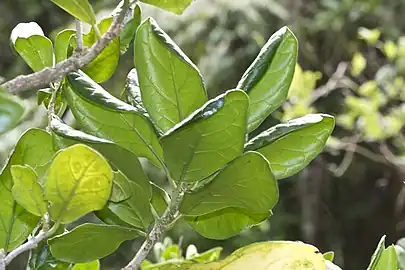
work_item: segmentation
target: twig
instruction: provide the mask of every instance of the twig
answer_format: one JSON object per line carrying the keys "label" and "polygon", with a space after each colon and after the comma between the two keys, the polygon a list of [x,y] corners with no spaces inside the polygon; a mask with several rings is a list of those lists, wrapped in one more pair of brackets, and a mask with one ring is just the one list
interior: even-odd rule
{"label": "twig", "polygon": [[385,142],[382,142],[379,147],[380,152],[381,152],[386,160],[397,167],[402,171],[404,171],[405,169],[405,162],[396,156],[389,148]]}
{"label": "twig", "polygon": [[340,62],[336,70],[325,85],[320,86],[319,88],[315,89],[309,102],[310,106],[312,104],[322,97],[329,95],[331,92],[337,89],[343,78],[345,78],[345,73],[348,67],[348,63],[344,62]]}
{"label": "twig", "polygon": [[52,91],[51,96],[48,107],[48,128],[50,132],[50,129],[51,123],[53,119],[56,114],[55,109],[57,96],[60,88],[56,88],[51,87]]}
{"label": "twig", "polygon": [[178,209],[183,198],[186,187],[186,183],[180,183],[174,191],[173,191],[170,205],[169,206],[161,218],[156,220],[154,225],[151,231],[139,250],[132,260],[121,270],[138,270],[142,262],[148,255],[152,249],[155,244],[160,240],[166,230],[179,216]]}
{"label": "twig", "polygon": [[124,0],[123,8],[117,17],[114,18],[114,21],[108,30],[101,39],[97,40],[95,44],[83,55],[75,54],[69,58],[59,63],[55,66],[51,68],[46,68],[38,72],[27,75],[21,75],[0,85],[0,88],[4,89],[13,94],[18,94],[25,91],[33,89],[38,89],[50,84],[59,80],[69,73],[79,69],[86,65],[99,55],[111,41],[118,37],[123,27],[123,22],[126,14],[129,8],[129,0]]}
{"label": "twig", "polygon": [[332,171],[334,172],[335,177],[342,177],[349,167],[352,161],[357,147],[357,143],[355,142],[353,143],[348,144],[344,157],[339,167]]}
{"label": "twig", "polygon": [[75,20],[76,24],[76,50],[80,55],[83,51],[83,27],[82,22],[78,19]]}
{"label": "twig", "polygon": [[346,150],[350,148],[356,153],[365,157],[373,161],[374,162],[393,166],[393,164],[387,161],[383,156],[368,149],[364,147],[363,147],[357,143],[341,141],[338,145],[334,146],[328,145],[328,148],[335,150]]}
{"label": "twig", "polygon": [[30,239],[25,243],[12,251],[5,257],[3,261],[6,266],[10,264],[13,259],[14,259],[21,254],[25,252],[33,249],[37,247],[40,242],[48,238],[54,234],[57,230],[58,229],[60,224],[59,223],[55,223],[51,229],[47,230],[45,226],[37,235]]}

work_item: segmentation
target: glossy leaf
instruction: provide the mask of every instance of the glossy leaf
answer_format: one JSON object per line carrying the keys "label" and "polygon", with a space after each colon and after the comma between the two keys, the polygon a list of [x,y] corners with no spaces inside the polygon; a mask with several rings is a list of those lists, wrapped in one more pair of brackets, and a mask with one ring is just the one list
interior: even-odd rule
{"label": "glossy leaf", "polygon": [[125,86],[124,93],[123,93],[127,102],[128,103],[132,105],[138,112],[146,117],[146,118],[151,119],[143,103],[141,96],[141,91],[139,85],[138,77],[137,73],[135,69],[133,69],[128,73]]}
{"label": "glossy leaf", "polygon": [[109,200],[117,203],[125,200],[131,197],[132,193],[132,188],[128,179],[120,172],[114,172],[113,182],[112,191]]}
{"label": "glossy leaf", "polygon": [[[83,71],[95,81],[100,83],[109,80],[112,76],[117,68],[120,55],[120,41],[118,36],[107,46],[103,50],[100,54],[82,69]],[[85,34],[83,37],[83,45],[89,48],[98,40],[94,27],[92,27],[89,33]],[[110,17],[103,20],[98,24],[98,28],[101,34],[104,34],[109,28],[113,20],[114,19]]]}
{"label": "glossy leaf", "polygon": [[57,145],[64,147],[79,143],[86,144],[99,152],[108,159],[112,166],[120,170],[121,173],[125,175],[129,182],[131,196],[127,200],[117,203],[109,202],[101,211],[95,213],[99,218],[108,224],[117,224],[119,225],[130,224],[135,227],[146,228],[153,219],[149,203],[151,196],[151,186],[136,155],[129,151],[107,140],[101,139],[73,129],[55,118],[51,123],[51,128],[55,135],[55,140]]}
{"label": "glossy leaf", "polygon": [[397,256],[394,245],[391,245],[383,251],[379,259],[375,268],[373,269],[378,270],[398,270],[398,265]]}
{"label": "glossy leaf", "polygon": [[76,18],[91,25],[97,24],[96,23],[96,17],[91,5],[90,4],[88,0],[50,0],[54,3]]}
{"label": "glossy leaf", "polygon": [[276,180],[273,175],[268,162],[262,155],[256,152],[247,152],[231,162],[214,177],[207,185],[195,192],[186,194],[180,207],[180,211],[185,215],[190,216],[198,216],[210,213],[227,208],[235,208],[244,209],[247,211],[263,213],[269,212],[278,202],[278,188]]}
{"label": "glossy leaf", "polygon": [[398,263],[397,254],[394,245],[392,245],[387,248],[385,248],[385,242],[386,236],[384,235],[380,240],[374,253],[372,256],[371,261],[367,269],[368,270],[397,270],[398,268]]}
{"label": "glossy leaf", "polygon": [[64,96],[76,119],[85,131],[93,135],[110,140],[116,143],[120,146],[128,149],[140,157],[146,157],[155,165],[160,167],[160,160],[163,156],[161,146],[150,121],[146,118],[138,113],[136,109],[114,97],[93,81],[88,76],[81,72],[75,72],[68,75],[68,80],[72,87],[65,89]]}
{"label": "glossy leaf", "polygon": [[226,208],[215,212],[200,216],[188,216],[184,217],[185,221],[197,232],[206,238],[218,240],[223,240],[234,236],[245,230],[261,223],[271,215],[271,212],[267,213],[252,213],[251,211],[247,211],[243,209],[233,208]]}
{"label": "glossy leaf", "polygon": [[265,242],[252,244],[245,247],[241,248],[234,252],[228,257],[222,261],[209,264],[209,265],[214,266],[219,264],[223,270],[232,269],[254,269],[289,270],[309,269],[314,270],[325,270],[326,268],[322,255],[314,246],[302,243],[286,241],[276,241],[272,242]]}
{"label": "glossy leaf", "polygon": [[249,102],[247,95],[243,91],[235,90],[231,90],[210,101],[164,135],[161,139],[164,151],[164,157],[172,178],[176,181],[193,182],[199,181],[207,177],[241,154],[245,137],[247,113]]}
{"label": "glossy leaf", "polygon": [[15,26],[12,31],[10,36],[10,40],[13,45],[15,45],[16,40],[19,38],[27,38],[34,35],[44,36],[44,33],[41,27],[35,22],[31,22],[27,23],[20,23]]}
{"label": "glossy leaf", "polygon": [[59,221],[63,224],[71,223],[89,212],[102,209],[108,200],[111,190],[113,174],[111,168],[107,162],[101,155],[85,145],[79,144],[60,151],[54,159],[48,171],[44,186],[45,194],[45,198],[50,204],[49,211],[53,220]]}
{"label": "glossy leaf", "polygon": [[237,250],[225,259],[221,261],[204,264],[193,264],[187,261],[176,263],[168,263],[157,269],[162,270],[177,269],[186,270],[223,270],[246,269],[275,270],[300,270],[304,269],[309,270],[326,270],[326,265],[322,256],[318,249],[311,245],[297,242],[285,241],[273,241],[269,242],[261,242],[248,245]]}
{"label": "glossy leaf", "polygon": [[223,249],[222,247],[216,247],[199,254],[199,253],[194,254],[191,256],[186,258],[186,259],[191,260],[195,262],[202,263],[207,263],[211,262],[216,261],[220,258],[221,253]]}
{"label": "glossy leaf", "polygon": [[334,117],[323,114],[313,114],[289,121],[285,124],[278,125],[263,132],[246,144],[245,149],[257,151],[264,155],[269,162],[276,179],[282,179],[294,175],[304,168],[321,152],[334,128]]}
{"label": "glossy leaf", "polygon": [[142,0],[140,1],[148,4],[153,5],[162,9],[172,12],[176,14],[182,14],[185,9],[192,3],[192,0]]}
{"label": "glossy leaf", "polygon": [[0,92],[0,135],[10,130],[15,127],[20,120],[24,113],[24,108],[16,101],[12,99],[4,94]]}
{"label": "glossy leaf", "polygon": [[39,182],[38,176],[34,170],[30,166],[13,165],[11,168],[11,173],[13,180],[14,184],[12,188],[12,193],[14,200],[26,210],[32,214],[38,216],[42,217],[47,211],[47,205],[43,197],[43,190]]}
{"label": "glossy leaf", "polygon": [[324,259],[329,261],[333,262],[334,256],[334,252],[332,251],[330,251],[323,254]]}
{"label": "glossy leaf", "polygon": [[383,235],[377,245],[377,247],[372,256],[371,259],[369,266],[368,265],[367,270],[375,270],[378,264],[378,262],[381,256],[385,249],[385,243],[386,235]]}
{"label": "glossy leaf", "polygon": [[97,259],[96,261],[94,261],[86,263],[75,264],[72,269],[73,270],[99,270],[100,268],[100,263]]}
{"label": "glossy leaf", "polygon": [[11,35],[11,39],[15,49],[18,53],[33,71],[36,72],[41,70],[47,67],[52,67],[54,62],[53,55],[53,46],[51,40],[44,36],[42,29],[36,23],[32,22],[30,23],[21,23],[14,28]]}
{"label": "glossy leaf", "polygon": [[64,148],[78,143],[85,144],[101,153],[105,157],[106,157],[111,165],[125,175],[127,179],[139,186],[149,199],[151,196],[151,188],[149,182],[149,180],[145,174],[141,165],[136,155],[112,142],[107,140],[98,138],[87,134],[81,131],[76,130],[65,124],[60,119],[54,118],[51,122],[51,129],[54,135],[55,142],[59,147]]}
{"label": "glossy leaf", "polygon": [[94,212],[98,219],[100,219],[104,224],[111,225],[116,225],[124,227],[133,227],[133,226],[125,222],[112,212],[108,207],[104,207],[104,208],[98,211]]}
{"label": "glossy leaf", "polygon": [[71,43],[72,38],[74,38],[76,32],[73,30],[67,29],[58,33],[56,37],[55,42],[54,48],[55,52],[56,63],[58,63],[68,58],[68,52],[69,46]]}
{"label": "glossy leaf", "polygon": [[191,61],[170,38],[156,23],[153,19],[149,18],[140,25],[137,31],[134,49],[135,65],[137,68],[142,98],[144,104],[154,123],[164,132],[165,132],[184,119],[194,111],[203,105],[207,100],[207,96],[201,75],[197,68]]}
{"label": "glossy leaf", "polygon": [[100,259],[114,252],[119,246],[123,242],[127,240],[132,240],[140,235],[139,231],[133,229],[120,227],[118,226],[94,224],[84,224],[75,228],[71,231],[62,235],[54,237],[48,240],[51,252],[54,257],[60,260],[72,263],[85,263]]}
{"label": "glossy leaf", "polygon": [[153,216],[152,214],[148,195],[137,185],[131,182],[132,194],[130,198],[124,201],[118,203],[110,202],[105,206],[120,219],[134,227],[146,230],[153,220]]}
{"label": "glossy leaf", "polygon": [[68,263],[60,261],[54,258],[51,253],[49,249],[49,247],[45,242],[41,242],[36,248],[30,251],[29,260],[28,258],[27,270],[71,270],[71,265]]}
{"label": "glossy leaf", "polygon": [[[53,89],[48,88],[44,88],[46,89],[41,89],[37,91],[37,104],[39,105],[43,103],[46,109],[48,109],[52,94]],[[63,114],[66,109],[66,104],[63,100],[62,96],[60,92],[58,92],[57,95],[55,103],[55,112],[58,116],[59,115]]]}
{"label": "glossy leaf", "polygon": [[168,204],[170,201],[169,195],[166,192],[166,191],[157,185],[153,183],[151,183],[152,189],[152,195],[151,204],[154,209],[159,216],[162,216],[168,206]]}
{"label": "glossy leaf", "polygon": [[250,107],[248,123],[248,132],[252,131],[258,127],[264,120],[286,100],[289,88],[292,81],[297,60],[298,44],[297,40],[294,35],[287,27],[283,27],[272,36],[264,46],[257,57],[243,75],[236,88],[244,90],[249,94],[250,102]]}
{"label": "glossy leaf", "polygon": [[45,131],[38,129],[29,129],[20,138],[6,165],[2,170],[0,176],[0,197],[3,201],[0,205],[0,236],[0,247],[8,251],[13,249],[23,243],[38,223],[39,217],[32,215],[14,201],[12,194],[13,179],[11,173],[11,167],[14,165],[26,165],[32,167],[38,175],[44,174],[44,169],[51,160],[54,153],[53,145],[51,136]]}
{"label": "glossy leaf", "polygon": [[137,29],[141,23],[141,9],[139,5],[135,5],[134,9],[133,10],[133,18],[126,23],[123,29],[120,34],[120,48],[121,54],[125,53],[134,39],[136,34]]}

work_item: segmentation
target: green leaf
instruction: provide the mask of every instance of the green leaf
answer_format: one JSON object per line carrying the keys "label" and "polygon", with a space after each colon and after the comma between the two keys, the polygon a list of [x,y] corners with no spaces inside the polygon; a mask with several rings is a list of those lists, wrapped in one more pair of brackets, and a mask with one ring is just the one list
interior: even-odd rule
{"label": "green leaf", "polygon": [[249,94],[250,102],[250,107],[248,123],[248,131],[250,132],[257,128],[262,122],[286,100],[289,88],[292,81],[297,60],[298,44],[297,40],[292,32],[287,27],[283,27],[272,36],[264,46],[257,57],[243,75],[236,88],[244,90]]}
{"label": "green leaf", "polygon": [[153,216],[151,210],[150,204],[148,198],[143,189],[131,181],[132,192],[132,196],[128,199],[119,203],[109,202],[106,206],[113,214],[126,223],[130,224],[132,226],[146,230],[153,220]]}
{"label": "green leaf", "polygon": [[394,245],[391,245],[383,251],[379,259],[375,268],[373,269],[378,270],[398,270],[398,265],[397,256]]}
{"label": "green leaf", "polygon": [[330,251],[323,254],[324,259],[329,261],[333,262],[334,256],[334,252],[332,251]]}
{"label": "green leaf", "polygon": [[133,227],[133,226],[125,222],[112,212],[108,207],[104,207],[104,208],[98,211],[94,212],[97,217],[105,224],[110,225],[116,225],[124,227]]}
{"label": "green leaf", "polygon": [[[151,186],[136,155],[129,151],[107,140],[101,139],[73,129],[56,118],[51,121],[51,128],[55,136],[56,144],[63,147],[79,143],[83,143],[91,147],[99,152],[108,159],[112,166],[119,170],[129,180],[131,197],[126,200],[119,203],[109,202],[102,210],[95,213],[101,220],[108,224],[115,224],[119,225],[130,224],[135,227],[146,228],[153,219],[149,203],[151,196]],[[126,224],[122,221],[128,221]]]}
{"label": "green leaf", "polygon": [[132,188],[130,183],[126,176],[121,173],[122,172],[114,172],[113,182],[112,191],[109,200],[117,203],[126,200],[131,197],[132,193]]}
{"label": "green leaf", "polygon": [[114,252],[119,246],[123,242],[127,240],[131,240],[141,235],[138,230],[109,225],[91,224],[84,224],[75,228],[71,231],[62,235],[54,237],[48,240],[51,252],[54,257],[60,260],[72,263],[85,263],[100,259]]}
{"label": "green leaf", "polygon": [[245,137],[247,113],[249,102],[247,95],[243,91],[237,90],[231,90],[210,101],[164,135],[161,139],[164,151],[164,157],[172,178],[178,182],[197,182],[207,177],[241,154],[242,154]]}
{"label": "green leaf", "polygon": [[134,49],[135,65],[138,71],[142,100],[154,123],[165,133],[176,124],[183,120],[194,111],[203,105],[207,100],[207,96],[202,78],[198,69],[191,61],[170,38],[157,24],[153,19],[149,18],[140,25],[137,31]]}
{"label": "green leaf", "polygon": [[30,166],[13,165],[10,170],[13,178],[14,184],[12,188],[12,194],[15,201],[29,212],[34,215],[42,217],[47,211],[47,205],[43,197],[43,190],[39,182],[38,176],[34,170]]}
{"label": "green leaf", "polygon": [[22,105],[15,101],[11,98],[0,92],[0,135],[10,130],[15,127],[20,120],[24,113],[24,109]]}
{"label": "green leaf", "polygon": [[63,224],[71,223],[89,212],[102,209],[108,200],[111,190],[113,174],[111,168],[107,162],[101,155],[85,145],[79,144],[70,147],[60,151],[54,159],[48,171],[47,177],[45,179],[45,198],[50,204],[49,211],[53,220],[61,222]]}
{"label": "green leaf", "polygon": [[168,203],[170,200],[169,196],[164,189],[153,183],[151,183],[152,189],[152,195],[151,204],[154,209],[159,216],[162,216],[168,206]]}
{"label": "green leaf", "polygon": [[128,49],[131,43],[134,39],[136,34],[137,29],[141,23],[141,9],[139,5],[135,5],[133,12],[134,12],[133,17],[133,18],[126,23],[123,29],[120,34],[120,48],[121,54],[124,54]]}
{"label": "green leaf", "polygon": [[88,1],[89,0],[50,0],[54,3],[67,12],[71,15],[80,20],[91,25],[95,25],[96,23],[96,17],[92,7]]}
{"label": "green leaf", "polygon": [[317,248],[311,245],[296,242],[284,241],[274,241],[270,242],[255,243],[239,249],[233,253],[223,261],[209,264],[206,267],[220,264],[222,268],[215,268],[224,270],[231,269],[266,269],[270,264],[272,270],[297,270],[301,269],[324,270],[326,269],[322,255]]}
{"label": "green leaf", "polygon": [[[237,250],[229,256],[221,261],[204,264],[191,264],[189,261],[185,261],[177,263],[168,263],[157,269],[161,270],[178,269],[187,270],[223,270],[246,269],[260,269],[283,270],[299,270],[303,269],[320,270],[326,270],[326,266],[322,255],[317,248],[311,245],[297,242],[285,241],[272,241],[268,242],[261,242],[248,245]],[[149,270],[154,268],[145,268]]]}
{"label": "green leaf", "polygon": [[[48,109],[52,94],[53,89],[48,88],[44,88],[46,89],[41,89],[37,91],[37,104],[39,105],[43,103],[46,109]],[[58,91],[55,103],[55,111],[57,115],[60,115],[64,113],[66,109],[66,104],[63,100],[61,93]]]}
{"label": "green leaf", "polygon": [[149,183],[149,180],[145,174],[137,156],[127,149],[123,148],[112,142],[107,140],[98,138],[87,134],[81,131],[76,130],[65,124],[60,119],[54,118],[51,122],[51,129],[55,139],[55,143],[62,148],[64,148],[76,144],[85,144],[96,150],[108,159],[109,163],[115,168],[119,170],[129,180],[140,187],[148,198],[148,200],[151,196],[151,187]]}
{"label": "green leaf", "polygon": [[[100,83],[109,80],[115,72],[118,65],[120,54],[120,41],[118,36],[107,46],[103,50],[100,54],[82,69],[85,73],[95,81]],[[98,38],[94,29],[94,27],[92,27],[89,33],[83,36],[83,45],[89,48],[95,43],[97,42]],[[109,17],[101,21],[98,25],[99,30],[103,35],[107,31],[112,23],[113,18]]]}
{"label": "green leaf", "polygon": [[245,145],[245,149],[257,151],[264,155],[269,162],[276,179],[282,179],[293,175],[297,173],[307,166],[322,150],[325,145],[328,138],[332,132],[334,127],[334,117],[324,114],[311,114],[303,117],[288,121],[287,123],[275,126],[263,132],[254,138]]}
{"label": "green leaf", "polygon": [[72,269],[73,270],[99,270],[100,268],[100,262],[97,260],[94,261],[86,263],[75,264]]}
{"label": "green leaf", "polygon": [[72,87],[64,90],[64,95],[66,100],[76,119],[85,131],[93,135],[110,140],[116,143],[120,146],[128,149],[140,157],[147,157],[155,166],[161,167],[159,159],[162,159],[162,148],[152,125],[148,119],[138,113],[136,109],[114,97],[93,81],[88,76],[81,72],[75,72],[68,75],[68,80]]}
{"label": "green leaf", "polygon": [[36,248],[30,251],[30,253],[28,262],[27,266],[27,270],[70,270],[70,264],[65,262],[59,261],[54,258],[50,252],[49,247],[45,242],[41,242]]}
{"label": "green leaf", "polygon": [[367,65],[367,61],[361,53],[357,52],[353,55],[353,57],[351,63],[351,75],[355,77],[359,76],[363,72]]}
{"label": "green leaf", "polygon": [[263,213],[269,212],[276,204],[278,200],[278,188],[276,180],[273,175],[268,162],[262,155],[256,152],[248,152],[232,161],[213,178],[207,185],[195,192],[185,194],[183,201],[180,207],[180,212],[188,216],[197,216],[210,213],[227,208],[235,208],[244,209],[247,211]]}
{"label": "green leaf", "polygon": [[123,93],[125,97],[125,100],[135,108],[138,112],[144,116],[149,119],[151,119],[151,118],[146,109],[143,103],[141,96],[141,91],[139,86],[138,77],[137,73],[135,69],[132,69],[128,74],[126,80],[125,88]]}
{"label": "green leaf", "polygon": [[162,9],[172,12],[176,14],[182,14],[185,9],[192,3],[192,0],[142,0],[140,1],[148,4],[153,5]]}
{"label": "green leaf", "polygon": [[372,45],[376,44],[379,39],[381,35],[381,34],[380,30],[376,29],[369,29],[362,27],[361,26],[358,30],[358,34],[359,38],[365,40],[368,44]]}
{"label": "green leaf", "polygon": [[26,165],[32,167],[38,175],[42,175],[46,166],[51,160],[54,153],[53,145],[51,136],[45,131],[38,129],[29,129],[20,138],[6,165],[2,170],[0,176],[0,197],[2,201],[0,205],[0,236],[0,247],[8,251],[13,249],[23,243],[38,223],[39,218],[31,214],[17,204],[13,198],[12,193],[13,179],[11,173],[11,167],[14,165]]}
{"label": "green leaf", "polygon": [[35,72],[39,71],[47,67],[52,67],[54,62],[53,55],[53,48],[52,41],[45,37],[43,32],[39,25],[34,22],[29,23],[21,23],[16,26],[13,30],[11,36],[11,40],[15,48],[18,53],[29,66]]}
{"label": "green leaf", "polygon": [[386,235],[383,235],[377,245],[377,247],[372,256],[371,259],[369,266],[368,265],[367,270],[375,270],[377,266],[381,256],[385,249],[385,243]]}
{"label": "green leaf", "polygon": [[71,41],[75,36],[76,31],[68,29],[62,31],[57,34],[54,47],[55,53],[56,63],[58,63],[68,58],[68,53],[69,45],[71,45]]}
{"label": "green leaf", "polygon": [[[191,260],[195,262],[202,263],[207,263],[217,261],[220,257],[220,255],[223,249],[222,247],[217,247],[206,251],[200,254],[198,253],[193,254],[190,256],[186,256],[187,261],[188,260]],[[188,248],[187,251],[189,250]]]}
{"label": "green leaf", "polygon": [[218,240],[223,240],[234,236],[245,230],[250,228],[263,222],[271,215],[271,212],[267,213],[252,213],[252,211],[247,211],[243,209],[233,208],[226,208],[215,212],[200,216],[188,216],[184,217],[185,221],[197,232],[206,238]]}

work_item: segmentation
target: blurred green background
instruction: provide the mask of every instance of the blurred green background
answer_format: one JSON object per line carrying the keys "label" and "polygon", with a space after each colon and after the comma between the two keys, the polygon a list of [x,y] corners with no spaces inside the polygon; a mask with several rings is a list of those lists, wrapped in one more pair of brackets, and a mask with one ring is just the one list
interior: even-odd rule
{"label": "blurred green background", "polygon": [[[259,128],[257,133],[272,124],[315,111],[328,113],[337,117],[337,126],[324,152],[300,174],[280,182],[280,201],[269,221],[226,241],[213,241],[202,238],[180,221],[168,234],[184,248],[193,243],[200,251],[222,245],[225,255],[241,246],[257,241],[273,239],[298,240],[314,244],[323,252],[331,250],[335,252],[335,262],[345,270],[365,269],[380,237],[385,233],[389,244],[405,235],[405,138],[403,132],[405,121],[405,12],[405,1],[399,0],[196,0],[185,13],[179,17],[143,4],[143,17],[153,16],[159,24],[200,68],[211,97],[234,87],[243,73],[253,60],[269,37],[283,25],[290,26],[300,43],[299,62],[288,102]],[[9,44],[9,35],[18,22],[36,21],[48,36],[53,37],[56,30],[70,26],[71,17],[48,0],[0,0],[0,76],[7,79],[30,71],[21,59],[15,55]],[[17,139],[26,128],[35,126],[44,127],[46,122],[44,109],[37,106],[35,92],[28,92],[22,98],[26,112],[20,124],[13,130],[0,137],[0,166],[4,162]],[[128,262],[140,243],[136,241],[122,245],[118,252],[103,260],[103,269],[116,269]],[[120,93],[132,64],[132,52],[121,59],[118,73],[104,85],[115,95]],[[94,0],[93,3],[101,18],[109,14],[118,1],[110,0]],[[154,181],[163,182],[162,173],[149,168],[149,175]],[[14,269],[20,269],[17,261]],[[66,121],[73,121],[67,116]]]}

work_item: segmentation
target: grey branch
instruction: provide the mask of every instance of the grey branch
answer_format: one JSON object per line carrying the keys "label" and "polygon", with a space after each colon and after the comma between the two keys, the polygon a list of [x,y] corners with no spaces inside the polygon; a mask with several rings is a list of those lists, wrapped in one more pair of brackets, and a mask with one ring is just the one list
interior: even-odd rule
{"label": "grey branch", "polygon": [[[46,239],[50,237],[56,232],[59,227],[59,223],[57,222],[49,229],[48,230],[46,225],[38,234],[31,238],[26,242],[22,245],[18,247],[5,256],[0,263],[0,267],[1,265],[5,266],[9,265],[12,261],[14,259],[21,254],[27,251],[29,251],[37,247],[39,243]],[[0,270],[4,270],[2,269],[0,268]]]}
{"label": "grey branch", "polygon": [[34,89],[39,89],[59,80],[71,72],[79,69],[91,62],[95,58],[117,37],[118,37],[123,27],[125,17],[129,7],[129,0],[124,0],[123,8],[121,10],[118,16],[115,17],[112,24],[108,30],[89,50],[82,54],[78,53],[74,53],[71,57],[59,63],[51,68],[46,68],[38,72],[27,75],[22,75],[18,76],[13,79],[2,84],[0,88],[4,89],[13,94],[18,94],[22,92]]}
{"label": "grey branch", "polygon": [[154,225],[151,231],[139,250],[135,256],[129,264],[121,270],[138,270],[141,264],[146,258],[154,246],[162,237],[167,228],[179,217],[179,206],[183,199],[184,193],[187,188],[186,183],[180,183],[177,187],[172,193],[170,206],[166,210],[162,217],[156,220]]}

